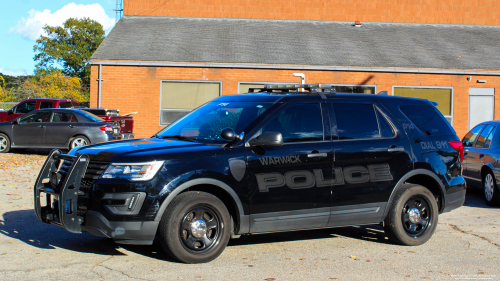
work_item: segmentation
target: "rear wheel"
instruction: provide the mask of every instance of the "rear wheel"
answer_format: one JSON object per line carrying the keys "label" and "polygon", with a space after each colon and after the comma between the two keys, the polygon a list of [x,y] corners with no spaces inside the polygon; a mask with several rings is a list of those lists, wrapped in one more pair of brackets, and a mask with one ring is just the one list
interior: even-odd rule
{"label": "rear wheel", "polygon": [[396,194],[387,216],[384,222],[384,230],[390,240],[397,244],[414,246],[423,244],[429,240],[433,234],[436,228],[438,220],[438,206],[433,194],[426,188],[422,186],[414,184],[405,184]]}
{"label": "rear wheel", "polygon": [[230,238],[230,216],[226,207],[223,202],[213,195],[208,193],[195,191],[190,191],[178,195],[169,205],[160,222],[159,229],[160,240],[163,248],[170,256],[182,262],[189,263],[202,263],[211,261],[219,256],[225,248]]}
{"label": "rear wheel", "polygon": [[88,145],[90,144],[90,142],[87,137],[81,136],[75,136],[70,142],[70,150],[77,147]]}
{"label": "rear wheel", "polygon": [[1,134],[0,132],[0,153],[4,153],[9,152],[9,151],[11,147],[10,139],[4,134]]}
{"label": "rear wheel", "polygon": [[491,171],[487,171],[483,179],[483,188],[485,201],[487,205],[492,206],[496,206],[500,205],[500,192],[496,183],[494,176]]}

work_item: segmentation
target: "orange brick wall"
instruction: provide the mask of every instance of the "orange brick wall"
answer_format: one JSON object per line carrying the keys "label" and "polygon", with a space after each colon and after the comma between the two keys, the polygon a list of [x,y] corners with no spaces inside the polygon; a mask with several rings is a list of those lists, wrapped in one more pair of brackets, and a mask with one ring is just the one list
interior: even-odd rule
{"label": "orange brick wall", "polygon": [[124,0],[124,15],[166,16],[195,17],[246,18],[271,19],[314,20],[344,21],[395,22],[465,24],[500,25],[500,0],[347,0],[220,0]]}
{"label": "orange brick wall", "polygon": [[[135,124],[134,131],[137,137],[149,137],[161,129],[159,125],[160,95],[161,80],[204,80],[223,81],[222,95],[229,95],[238,93],[238,81],[275,82],[300,82],[300,78],[292,76],[298,70],[242,69],[212,68],[153,67],[125,66],[102,66],[103,73],[102,92],[101,102],[103,107],[120,109],[121,113],[140,112],[134,116]],[[468,75],[450,75],[394,73],[332,71],[302,71],[306,76],[306,83],[360,84],[377,85],[377,92],[388,91],[392,96],[392,85],[453,87],[453,126],[461,138],[468,130],[468,93],[469,87],[487,87],[500,88],[500,76],[473,76],[471,81],[467,81]],[[91,73],[91,107],[97,106],[97,86],[98,66],[93,65]],[[496,93],[495,98],[495,119],[500,119],[500,94]],[[477,79],[486,79],[487,83],[476,84]]]}

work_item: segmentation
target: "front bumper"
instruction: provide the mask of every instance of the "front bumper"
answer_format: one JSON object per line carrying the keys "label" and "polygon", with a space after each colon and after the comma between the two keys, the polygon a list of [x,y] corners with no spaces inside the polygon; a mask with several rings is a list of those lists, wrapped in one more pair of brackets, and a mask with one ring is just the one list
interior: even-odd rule
{"label": "front bumper", "polygon": [[[104,171],[108,164],[99,164],[91,163],[88,155],[71,156],[67,155],[62,155],[60,150],[53,150],[44,164],[35,184],[34,191],[34,207],[37,218],[43,222],[60,226],[72,233],[80,233],[84,231],[98,236],[112,238],[118,243],[127,244],[152,244],[159,222],[151,221],[109,221],[101,213],[88,209],[88,201],[92,195],[91,188],[92,184],[88,184],[89,178],[97,179],[101,174],[95,175],[97,170]],[[107,210],[115,215],[120,214],[133,215],[138,213],[144,201],[146,194],[142,192],[123,192],[121,193],[112,193],[103,196],[102,200],[110,200],[110,205],[106,205]],[[65,174],[60,172],[64,170]],[[68,161],[63,163],[60,161]]]}

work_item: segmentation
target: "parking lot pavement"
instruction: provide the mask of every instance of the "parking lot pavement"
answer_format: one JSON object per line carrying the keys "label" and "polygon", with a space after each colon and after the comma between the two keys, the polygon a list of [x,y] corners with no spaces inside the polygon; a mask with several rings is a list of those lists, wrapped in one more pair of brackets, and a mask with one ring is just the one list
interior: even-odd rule
{"label": "parking lot pavement", "polygon": [[469,188],[465,205],[458,209],[440,216],[437,231],[427,244],[415,247],[393,245],[386,238],[380,226],[376,225],[245,236],[230,241],[229,245],[220,257],[211,263],[190,265],[174,262],[164,254],[158,241],[151,246],[124,246],[116,244],[112,241],[87,234],[72,234],[56,226],[45,224],[36,219],[33,209],[33,185],[47,152],[29,150],[20,154],[0,154],[0,280],[52,279],[95,280],[218,280],[418,280],[426,279],[437,280],[500,280],[500,209],[485,206],[480,189]]}

